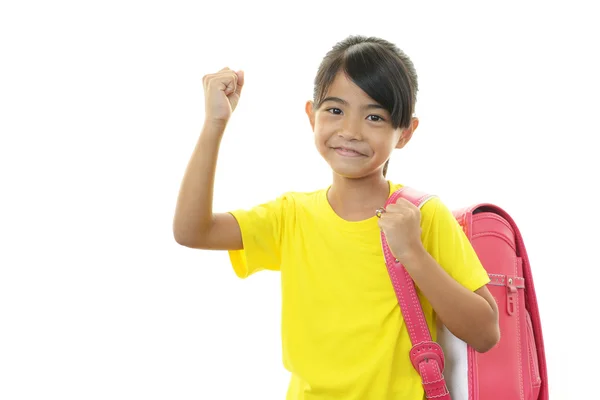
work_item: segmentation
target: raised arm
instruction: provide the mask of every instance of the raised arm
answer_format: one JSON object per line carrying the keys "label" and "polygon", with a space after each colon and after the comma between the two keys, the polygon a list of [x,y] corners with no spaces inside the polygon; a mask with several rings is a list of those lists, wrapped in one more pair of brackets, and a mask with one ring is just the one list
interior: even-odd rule
{"label": "raised arm", "polygon": [[202,249],[236,250],[243,249],[241,232],[238,223],[230,213],[213,213],[213,192],[216,167],[221,140],[228,122],[239,101],[244,81],[243,71],[236,72],[226,67],[217,73],[204,76],[203,80],[205,96],[205,121],[200,136],[189,161],[180,187],[173,224],[173,232],[176,242],[186,247]]}

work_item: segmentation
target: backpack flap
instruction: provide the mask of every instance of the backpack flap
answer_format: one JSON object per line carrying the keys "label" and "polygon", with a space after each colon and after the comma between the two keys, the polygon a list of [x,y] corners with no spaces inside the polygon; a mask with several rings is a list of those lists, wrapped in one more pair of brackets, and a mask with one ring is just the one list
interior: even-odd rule
{"label": "backpack flap", "polygon": [[[501,325],[506,331],[502,332],[501,343],[488,353],[475,355],[479,359],[478,366],[481,374],[492,374],[491,368],[497,367],[499,354],[508,352],[517,353],[522,359],[518,368],[522,370],[519,374],[519,390],[524,393],[530,393],[533,400],[548,400],[548,380],[541,322],[531,268],[523,238],[517,225],[511,216],[500,207],[487,203],[483,203],[455,211],[454,216],[460,224],[489,274],[491,281],[488,286],[493,293],[497,293],[496,299],[499,307]],[[496,264],[504,258],[500,245],[480,244],[492,235],[501,238],[513,249],[514,266],[509,268],[510,272],[500,271]]]}

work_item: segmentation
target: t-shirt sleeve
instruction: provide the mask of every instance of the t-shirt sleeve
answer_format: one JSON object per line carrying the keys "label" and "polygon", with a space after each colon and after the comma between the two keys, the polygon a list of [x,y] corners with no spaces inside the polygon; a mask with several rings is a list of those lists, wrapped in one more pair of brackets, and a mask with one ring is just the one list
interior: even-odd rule
{"label": "t-shirt sleeve", "polygon": [[238,222],[242,236],[243,250],[236,250],[228,251],[231,264],[237,276],[241,278],[246,278],[256,272],[263,270],[271,270],[276,271],[280,270],[282,233],[284,229],[284,219],[286,211],[287,200],[284,195],[274,200],[248,209],[241,209],[230,212]]}
{"label": "t-shirt sleeve", "polygon": [[422,237],[425,248],[447,273],[469,290],[474,291],[490,282],[489,275],[482,265],[480,260],[462,228],[452,213],[439,198],[433,198],[422,207]]}

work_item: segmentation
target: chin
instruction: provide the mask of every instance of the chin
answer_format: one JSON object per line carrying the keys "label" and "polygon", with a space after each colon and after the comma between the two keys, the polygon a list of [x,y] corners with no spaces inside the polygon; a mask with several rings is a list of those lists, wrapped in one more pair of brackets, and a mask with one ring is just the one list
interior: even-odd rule
{"label": "chin", "polygon": [[333,165],[330,163],[330,167],[334,173],[342,177],[349,179],[360,179],[368,177],[373,175],[377,173],[377,169],[367,168],[353,168],[349,166],[345,166]]}

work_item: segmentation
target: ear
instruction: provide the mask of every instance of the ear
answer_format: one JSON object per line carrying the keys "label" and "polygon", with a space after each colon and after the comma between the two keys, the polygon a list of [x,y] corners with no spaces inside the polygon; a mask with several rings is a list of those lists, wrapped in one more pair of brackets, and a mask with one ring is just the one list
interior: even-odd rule
{"label": "ear", "polygon": [[418,118],[414,117],[413,116],[410,126],[407,128],[403,129],[399,140],[396,146],[397,149],[400,149],[404,147],[411,139],[415,130],[416,130],[419,124],[419,122]]}
{"label": "ear", "polygon": [[313,101],[308,100],[305,106],[305,111],[309,119],[310,124],[313,131],[314,131],[315,119],[314,112],[314,108],[313,110],[314,105]]}

